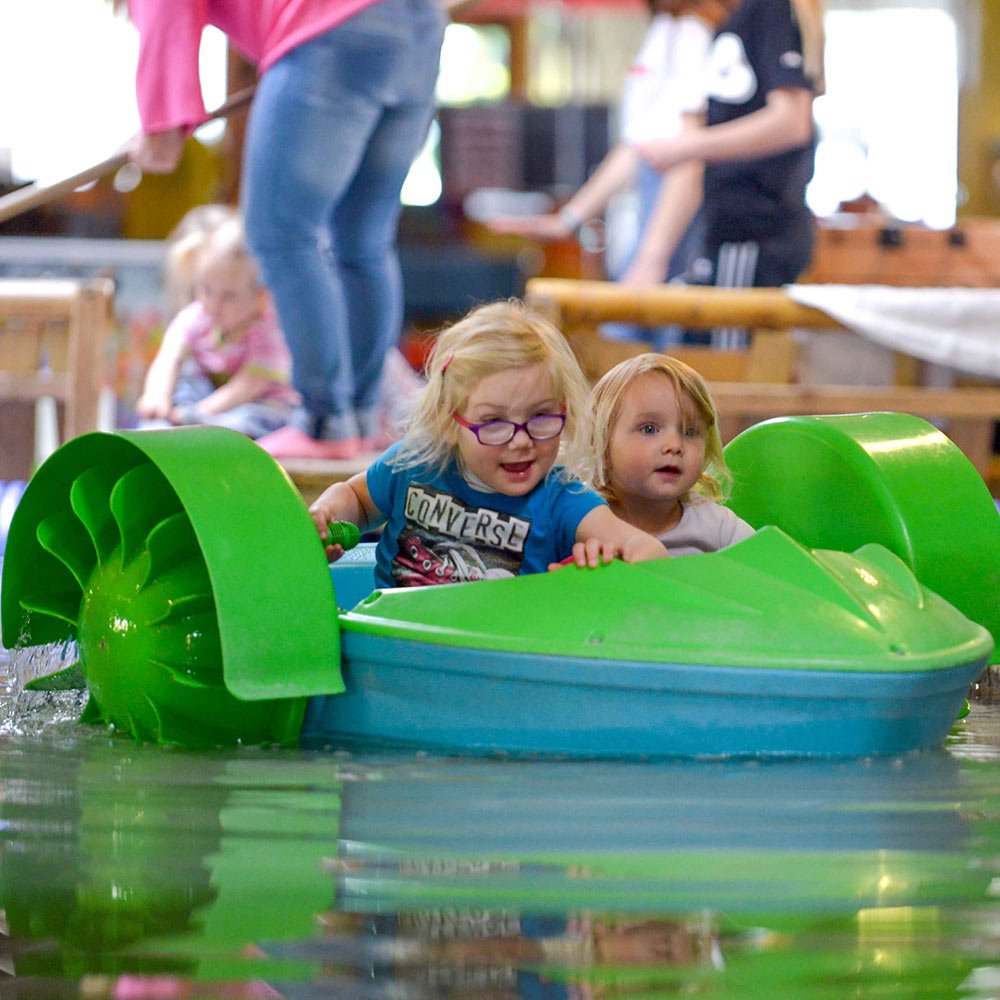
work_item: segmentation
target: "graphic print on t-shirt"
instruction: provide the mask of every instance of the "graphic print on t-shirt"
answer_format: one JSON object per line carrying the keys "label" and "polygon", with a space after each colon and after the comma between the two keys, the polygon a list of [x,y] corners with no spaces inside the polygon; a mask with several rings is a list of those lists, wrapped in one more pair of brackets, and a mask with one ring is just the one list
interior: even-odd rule
{"label": "graphic print on t-shirt", "polygon": [[742,40],[738,35],[726,32],[716,38],[709,56],[707,93],[710,97],[728,104],[744,104],[752,98],[757,88],[757,77],[748,59]]}
{"label": "graphic print on t-shirt", "polygon": [[418,483],[411,483],[407,489],[405,509],[406,523],[397,538],[398,549],[393,561],[392,574],[398,586],[420,586],[514,576],[519,573],[531,521],[485,507],[469,505],[446,492]]}

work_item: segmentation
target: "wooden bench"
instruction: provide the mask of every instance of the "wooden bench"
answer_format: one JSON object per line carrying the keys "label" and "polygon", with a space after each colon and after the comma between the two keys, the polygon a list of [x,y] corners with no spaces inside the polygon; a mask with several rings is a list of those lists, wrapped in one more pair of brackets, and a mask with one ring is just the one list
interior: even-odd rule
{"label": "wooden bench", "polygon": [[589,379],[596,379],[616,363],[650,348],[641,342],[604,340],[597,331],[600,323],[617,321],[656,327],[675,323],[690,328],[747,327],[751,333],[749,348],[739,351],[716,351],[706,347],[679,347],[669,351],[701,372],[710,381],[726,440],[751,423],[772,417],[793,414],[822,414],[893,410],[947,422],[947,432],[985,478],[990,473],[994,422],[1000,419],[1000,387],[978,385],[928,389],[918,385],[922,363],[911,357],[896,353],[892,386],[845,386],[799,383],[796,370],[796,344],[789,330],[796,328],[847,332],[845,327],[821,310],[799,305],[781,289],[730,289],[663,286],[649,289],[627,289],[610,282],[536,278],[527,283],[526,301],[564,331]]}
{"label": "wooden bench", "polygon": [[[63,407],[61,441],[98,429],[99,398],[104,384],[104,353],[113,310],[114,284],[108,279],[80,280],[45,279],[0,279],[0,405],[12,402],[33,403],[42,398],[52,398]],[[14,451],[15,442],[4,441],[5,450]]]}
{"label": "wooden bench", "polygon": [[307,505],[312,503],[328,486],[335,482],[345,481],[355,474],[365,470],[382,452],[366,452],[348,460],[299,459],[290,458],[277,460],[301,494]]}

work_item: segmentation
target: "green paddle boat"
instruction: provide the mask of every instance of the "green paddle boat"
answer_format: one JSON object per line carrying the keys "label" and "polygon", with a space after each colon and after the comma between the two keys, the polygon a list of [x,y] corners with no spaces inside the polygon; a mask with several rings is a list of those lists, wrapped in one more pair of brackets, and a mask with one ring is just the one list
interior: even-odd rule
{"label": "green paddle boat", "polygon": [[77,640],[89,701],[83,718],[144,741],[192,747],[269,743],[330,747],[389,745],[445,752],[619,758],[679,756],[850,756],[898,753],[940,745],[992,653],[1000,625],[1000,515],[982,480],[960,451],[932,424],[902,413],[767,420],[732,440],[725,453],[736,478],[730,506],[759,529],[755,536],[720,553],[458,585],[373,592],[371,544],[329,568],[304,504],[283,470],[253,442],[233,432],[209,428],[85,435],[67,443],[37,471],[22,496],[8,531],[2,581],[3,642],[9,647]]}

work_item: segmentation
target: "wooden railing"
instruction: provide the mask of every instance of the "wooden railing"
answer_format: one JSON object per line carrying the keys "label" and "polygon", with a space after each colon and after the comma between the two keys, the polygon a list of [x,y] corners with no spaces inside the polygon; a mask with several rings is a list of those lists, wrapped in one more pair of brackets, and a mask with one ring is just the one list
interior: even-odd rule
{"label": "wooden railing", "polygon": [[62,440],[97,429],[100,392],[104,381],[104,350],[112,312],[114,290],[111,280],[1,279],[0,284],[0,405],[5,401],[31,402],[49,396],[63,405]]}
{"label": "wooden railing", "polygon": [[973,385],[929,389],[919,385],[920,361],[897,352],[892,386],[845,386],[801,383],[798,379],[795,342],[789,331],[794,328],[847,332],[844,326],[821,310],[797,304],[783,289],[730,289],[663,286],[635,291],[609,282],[535,278],[528,283],[525,300],[564,331],[588,377],[594,380],[619,361],[648,349],[644,343],[603,340],[597,329],[602,322],[621,322],[652,326],[675,324],[688,328],[745,327],[751,334],[747,350],[718,352],[707,347],[677,347],[669,351],[699,370],[711,384],[726,439],[754,421],[789,414],[824,414],[892,410],[944,421],[946,431],[985,477],[991,466],[994,423],[1000,419],[1000,387]]}

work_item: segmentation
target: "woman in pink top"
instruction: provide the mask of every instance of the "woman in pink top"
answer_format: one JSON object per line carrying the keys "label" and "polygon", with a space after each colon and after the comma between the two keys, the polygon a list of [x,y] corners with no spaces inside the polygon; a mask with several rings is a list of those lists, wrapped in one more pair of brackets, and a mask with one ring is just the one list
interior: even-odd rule
{"label": "woman in pink top", "polygon": [[171,172],[178,163],[186,134],[205,119],[198,72],[198,51],[203,28],[210,23],[225,32],[234,46],[257,65],[261,76],[251,111],[244,152],[242,205],[248,241],[274,302],[292,357],[292,379],[303,401],[287,426],[259,440],[276,457],[350,458],[378,434],[380,377],[384,355],[398,336],[402,318],[402,287],[395,244],[401,186],[430,125],[444,19],[439,0],[174,0],[127,0],[131,16],[140,33],[137,91],[143,131],[131,156],[144,171]]}

